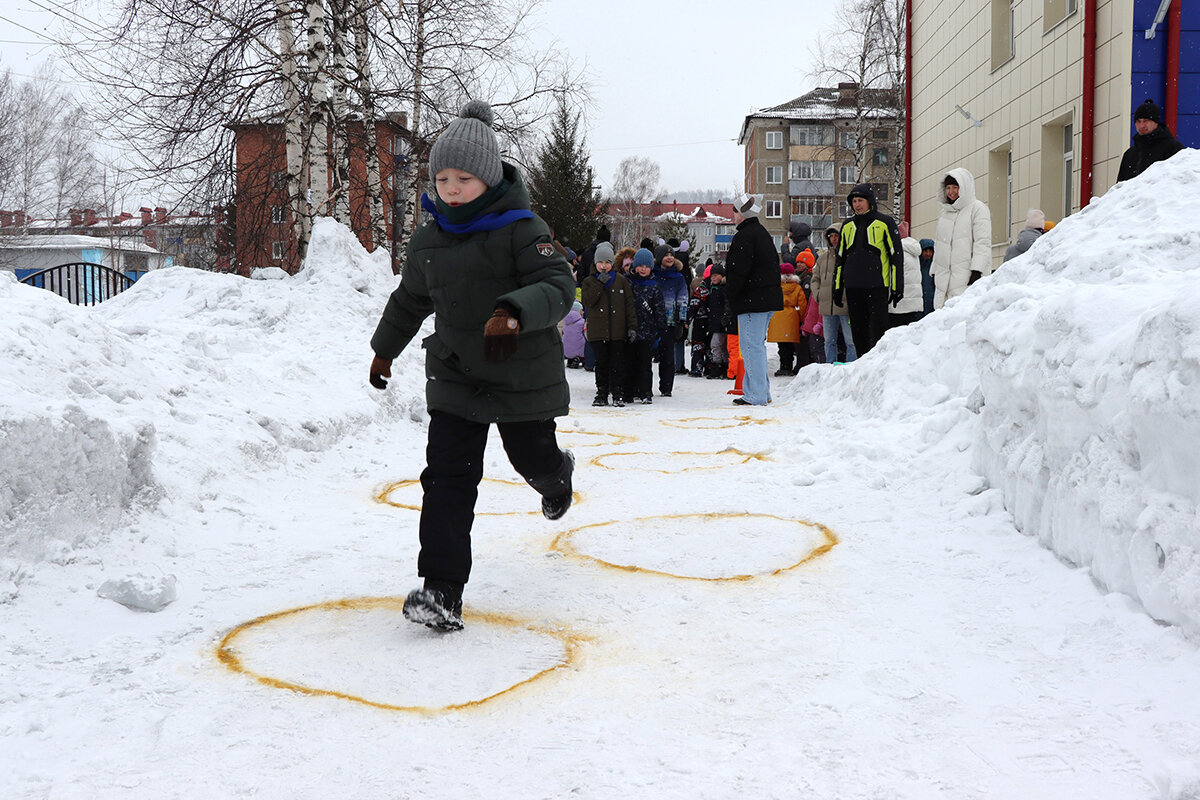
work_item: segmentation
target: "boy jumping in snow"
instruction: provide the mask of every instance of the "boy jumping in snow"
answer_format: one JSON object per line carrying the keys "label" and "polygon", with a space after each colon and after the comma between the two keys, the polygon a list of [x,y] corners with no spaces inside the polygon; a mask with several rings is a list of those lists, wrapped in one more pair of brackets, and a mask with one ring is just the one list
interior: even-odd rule
{"label": "boy jumping in snow", "polygon": [[565,258],[555,250],[548,226],[529,210],[529,197],[518,170],[501,160],[489,104],[472,100],[430,149],[429,173],[437,192],[435,201],[423,194],[421,205],[430,217],[412,236],[401,282],[390,298],[372,340],[371,385],[383,390],[393,361],[411,341],[430,312],[435,314],[435,331],[421,342],[426,352],[426,393],[430,416],[423,484],[418,570],[425,587],[409,592],[402,611],[407,619],[443,631],[462,629],[462,594],[471,569],[471,531],[489,426],[496,423],[511,464],[542,497],[542,513],[551,520],[563,516],[571,504],[573,456],[557,447],[555,418],[568,414],[569,390],[565,377],[563,347],[557,327],[574,301],[574,280]]}

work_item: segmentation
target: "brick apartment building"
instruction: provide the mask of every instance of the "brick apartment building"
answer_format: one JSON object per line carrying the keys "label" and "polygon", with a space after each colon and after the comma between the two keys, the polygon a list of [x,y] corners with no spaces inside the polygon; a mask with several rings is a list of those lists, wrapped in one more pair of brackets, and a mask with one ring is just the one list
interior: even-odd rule
{"label": "brick apartment building", "polygon": [[[234,123],[236,157],[235,222],[235,261],[237,271],[247,275],[253,268],[279,267],[293,273],[301,266],[287,191],[286,157],[283,122],[274,120]],[[394,172],[403,162],[408,133],[405,113],[394,113],[376,122],[386,233],[389,241],[395,241],[394,219],[403,219],[403,210],[396,207]],[[372,249],[379,244],[371,241],[366,180],[365,137],[362,121],[346,122],[350,151],[349,201],[350,225],[365,248]],[[332,163],[329,170],[332,181]]]}
{"label": "brick apartment building", "polygon": [[746,115],[737,142],[745,148],[745,191],[764,197],[761,220],[779,246],[792,218],[803,220],[819,232],[833,221],[850,216],[846,196],[855,183],[872,183],[882,210],[890,214],[894,196],[902,131],[898,115],[901,98],[894,92],[859,88],[856,83],[841,83],[835,88],[818,88],[788,102]]}

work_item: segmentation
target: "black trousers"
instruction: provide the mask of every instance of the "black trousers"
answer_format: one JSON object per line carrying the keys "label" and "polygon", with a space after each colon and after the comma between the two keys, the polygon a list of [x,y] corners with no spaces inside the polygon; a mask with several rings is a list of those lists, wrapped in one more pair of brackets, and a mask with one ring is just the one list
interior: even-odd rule
{"label": "black trousers", "polygon": [[887,309],[890,290],[886,286],[866,289],[846,288],[845,295],[850,325],[857,355],[861,358],[875,345],[888,329],[889,325]]}
{"label": "black trousers", "polygon": [[616,396],[623,396],[626,380],[626,343],[623,339],[622,340],[596,341],[591,342],[595,355],[595,376],[598,396],[607,396],[611,392]]}
{"label": "black trousers", "polygon": [[659,386],[660,394],[667,394],[672,393],[676,371],[675,354],[675,348],[677,337],[676,326],[669,326],[660,332],[659,346],[657,352],[659,360],[658,370],[659,376]]}
{"label": "black trousers", "polygon": [[777,346],[780,362],[781,369],[790,371],[794,368],[797,355],[797,349],[795,343],[791,342],[778,342]]}
{"label": "black trousers", "polygon": [[627,345],[626,350],[628,365],[624,397],[627,402],[635,398],[652,397],[652,388],[653,370],[652,359],[654,348],[653,342],[640,339]]}
{"label": "black trousers", "polygon": [[[419,526],[420,546],[418,576],[459,584],[468,582],[472,563],[471,532],[479,484],[483,476],[483,460],[490,426],[440,411],[431,411],[426,455],[427,465],[420,478],[424,493]],[[560,496],[571,489],[571,466],[557,444],[555,420],[550,419],[526,422],[496,423],[512,467],[543,496]]]}

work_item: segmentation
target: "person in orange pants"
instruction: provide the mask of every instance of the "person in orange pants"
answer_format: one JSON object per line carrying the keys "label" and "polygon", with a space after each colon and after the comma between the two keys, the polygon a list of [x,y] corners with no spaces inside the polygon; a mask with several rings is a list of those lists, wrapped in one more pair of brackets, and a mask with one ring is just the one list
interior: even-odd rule
{"label": "person in orange pants", "polygon": [[728,391],[728,394],[741,396],[743,393],[742,384],[745,373],[744,363],[740,351],[738,334],[728,334],[727,338],[728,364],[727,376],[735,380],[734,388]]}

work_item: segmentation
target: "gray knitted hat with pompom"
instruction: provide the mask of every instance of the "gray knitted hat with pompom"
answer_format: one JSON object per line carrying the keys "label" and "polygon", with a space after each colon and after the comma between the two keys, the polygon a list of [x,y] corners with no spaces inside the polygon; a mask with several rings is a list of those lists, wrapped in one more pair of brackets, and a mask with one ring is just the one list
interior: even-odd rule
{"label": "gray knitted hat with pompom", "polygon": [[497,140],[492,127],[494,116],[490,105],[483,101],[473,100],[463,105],[458,117],[452,121],[438,138],[431,149],[429,157],[429,177],[434,181],[438,172],[448,168],[463,170],[476,176],[490,187],[498,185],[503,177],[503,173]]}

